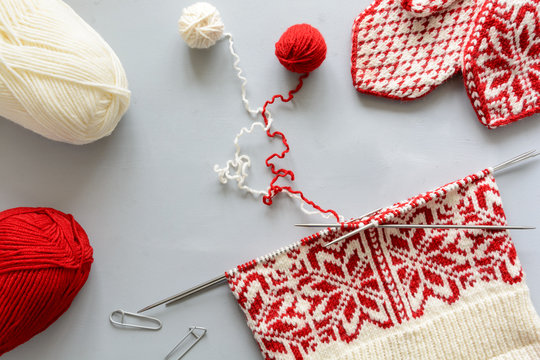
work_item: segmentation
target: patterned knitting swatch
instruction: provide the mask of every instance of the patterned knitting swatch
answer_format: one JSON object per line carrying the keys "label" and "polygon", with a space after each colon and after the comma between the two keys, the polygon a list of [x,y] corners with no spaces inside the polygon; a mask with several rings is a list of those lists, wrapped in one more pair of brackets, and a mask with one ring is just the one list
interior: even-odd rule
{"label": "patterned knitting swatch", "polygon": [[[469,359],[492,358],[505,354],[515,354],[504,359],[540,359],[540,322],[530,303],[521,267],[514,247],[507,231],[420,229],[370,229],[328,248],[323,245],[350,230],[367,223],[488,224],[507,224],[497,186],[489,170],[484,171],[389,207],[355,225],[347,225],[337,230],[328,229],[278,251],[235,268],[226,274],[230,287],[244,312],[265,359],[293,360],[308,359]],[[490,333],[501,333],[507,336],[501,341]]]}
{"label": "patterned knitting swatch", "polygon": [[509,1],[505,0],[487,0],[481,8],[468,43],[465,48],[464,63],[464,79],[468,94],[480,121],[485,125],[492,128],[510,123],[540,111],[540,3],[536,0]]}
{"label": "patterned knitting swatch", "polygon": [[360,14],[354,22],[352,38],[352,75],[354,86],[361,92],[398,99],[413,99],[423,96],[461,69],[462,48],[475,12],[475,0],[441,1],[429,1],[428,4],[435,4],[433,9],[420,9],[419,1],[403,1],[405,6],[416,4],[417,11],[434,11],[451,3],[445,10],[427,17],[414,16],[403,7],[401,0],[376,0],[373,4]]}

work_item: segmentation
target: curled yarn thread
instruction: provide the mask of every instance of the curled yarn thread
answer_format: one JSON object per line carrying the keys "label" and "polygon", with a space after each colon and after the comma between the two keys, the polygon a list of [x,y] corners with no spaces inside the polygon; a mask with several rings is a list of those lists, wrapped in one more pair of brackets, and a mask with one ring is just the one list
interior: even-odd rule
{"label": "curled yarn thread", "polygon": [[299,78],[298,85],[292,90],[288,94],[286,98],[280,94],[275,95],[269,100],[265,102],[262,111],[262,115],[266,128],[266,133],[269,138],[280,138],[285,149],[280,153],[273,153],[266,159],[265,164],[271,171],[274,176],[270,183],[267,194],[263,196],[263,202],[267,205],[271,205],[275,196],[283,191],[299,196],[303,201],[311,206],[322,214],[329,214],[335,217],[339,223],[342,219],[337,212],[331,209],[324,209],[306,197],[302,191],[292,189],[290,186],[281,186],[277,184],[278,179],[288,177],[291,181],[295,181],[295,173],[291,170],[277,167],[271,160],[277,158],[282,159],[291,150],[286,137],[281,131],[273,131],[268,120],[267,111],[267,107],[278,99],[283,102],[287,102],[291,101],[296,93],[302,88],[304,79],[308,77],[309,73],[319,67],[326,57],[326,44],[320,32],[309,24],[298,24],[292,26],[286,30],[275,45],[275,53],[279,61],[287,70],[299,73],[303,73]]}
{"label": "curled yarn thread", "polygon": [[213,5],[205,2],[198,2],[184,9],[178,23],[178,29],[181,36],[189,47],[199,49],[208,48],[212,46],[223,36],[224,26],[218,11]]}
{"label": "curled yarn thread", "polygon": [[[242,71],[239,65],[240,59],[234,50],[232,35],[228,34],[230,44],[229,49],[235,60],[233,66],[241,83],[241,89],[242,101],[249,114],[255,116],[261,113],[263,118],[263,122],[255,122],[249,127],[243,127],[234,139],[235,150],[234,159],[228,161],[225,167],[214,166],[214,170],[218,175],[220,181],[224,184],[231,180],[236,181],[239,188],[256,196],[262,195],[264,204],[271,205],[275,196],[282,192],[301,202],[301,210],[308,215],[319,214],[326,218],[332,216],[341,222],[343,218],[333,210],[325,210],[309,199],[300,191],[294,189],[290,186],[281,186],[276,183],[281,178],[288,178],[294,182],[295,176],[293,171],[286,169],[278,169],[272,160],[276,158],[284,158],[290,149],[287,139],[282,132],[270,130],[273,120],[267,107],[278,99],[284,102],[289,102],[302,87],[304,79],[323,62],[326,54],[326,45],[320,32],[310,25],[301,24],[292,26],[282,35],[276,45],[276,54],[283,59],[288,57],[288,61],[283,60],[287,68],[309,70],[300,76],[298,85],[288,93],[287,97],[280,94],[275,95],[260,108],[252,109],[246,95],[246,89],[247,79],[242,75]],[[248,174],[248,169],[251,165],[251,160],[249,156],[241,153],[239,142],[241,136],[252,133],[256,127],[261,127],[269,138],[280,138],[285,148],[281,153],[271,154],[265,161],[266,165],[274,175],[267,190],[253,189],[245,184]],[[295,37],[302,37],[297,42],[300,46],[295,47],[286,45],[295,43]],[[315,211],[304,208],[306,204],[312,207]],[[315,51],[309,45],[316,47]],[[283,50],[289,48],[288,52]]]}
{"label": "curled yarn thread", "polygon": [[275,54],[280,62],[287,70],[298,73],[307,73],[311,72],[320,66],[326,57],[327,47],[324,39],[321,33],[315,28],[308,24],[298,24],[290,27],[285,31],[275,45]]}
{"label": "curled yarn thread", "polygon": [[304,79],[308,77],[309,73],[300,75],[298,85],[294,89],[289,92],[286,98],[280,94],[274,95],[270,100],[266,101],[263,107],[262,115],[266,126],[266,133],[269,138],[280,138],[285,148],[281,153],[272,153],[265,161],[266,165],[271,171],[274,176],[270,183],[270,185],[266,195],[263,196],[263,203],[267,205],[271,205],[275,196],[284,190],[288,193],[297,195],[303,201],[311,206],[322,214],[330,214],[336,218],[339,223],[342,219],[337,212],[331,209],[324,209],[306,197],[302,191],[292,189],[292,186],[281,186],[276,184],[279,179],[288,177],[291,181],[295,181],[295,175],[292,170],[281,168],[277,168],[275,164],[271,160],[275,158],[283,159],[286,154],[290,152],[290,147],[287,138],[282,132],[271,130],[271,125],[267,116],[267,110],[268,105],[272,104],[278,99],[284,102],[289,102],[294,98],[294,94],[298,92],[302,88]]}
{"label": "curled yarn thread", "polygon": [[[253,117],[258,116],[262,110],[262,108],[253,109],[250,105],[246,91],[247,79],[239,65],[240,59],[234,48],[234,40],[232,34],[228,33],[224,33],[224,25],[218,11],[213,5],[203,2],[198,2],[184,9],[178,23],[178,29],[181,36],[188,46],[192,48],[204,49],[214,46],[223,36],[229,39],[229,51],[234,59],[233,66],[237,76],[241,83],[241,98],[247,112]],[[248,127],[243,127],[235,137],[233,142],[235,147],[234,159],[228,160],[225,166],[214,165],[214,170],[218,175],[219,181],[224,184],[231,180],[235,181],[240,189],[249,193],[255,196],[261,196],[265,194],[267,190],[259,190],[252,188],[245,184],[246,179],[248,175],[248,169],[251,165],[251,160],[249,156],[242,153],[239,141],[243,135],[252,133],[257,127],[266,128],[263,122],[255,121]],[[271,123],[271,117],[268,122]]]}
{"label": "curled yarn thread", "polygon": [[[235,181],[240,189],[256,196],[262,196],[265,205],[271,205],[273,197],[282,192],[302,202],[301,210],[309,215],[316,214],[321,214],[325,217],[334,216],[340,222],[342,218],[333,210],[325,210],[309,199],[300,191],[293,189],[289,186],[277,186],[278,179],[287,177],[293,182],[295,177],[291,170],[277,168],[270,160],[277,158],[283,158],[290,150],[286,137],[282,132],[271,130],[272,118],[267,108],[278,99],[284,102],[289,102],[302,87],[304,79],[324,61],[326,54],[326,43],[318,30],[307,24],[294,25],[285,32],[276,44],[276,54],[280,62],[289,70],[304,73],[300,77],[298,86],[289,92],[287,98],[279,94],[274,96],[261,107],[255,109],[250,106],[246,93],[247,80],[239,66],[240,58],[234,49],[234,42],[232,34],[223,32],[224,26],[218,11],[215,7],[207,3],[196,3],[184,9],[178,23],[180,35],[190,48],[207,48],[212,46],[225,35],[229,40],[229,50],[234,59],[233,66],[241,83],[241,98],[247,112],[254,117],[262,113],[263,121],[255,121],[248,127],[243,127],[237,134],[234,140],[235,152],[233,160],[228,160],[225,166],[214,165],[214,169],[221,183],[225,184],[230,180]],[[280,138],[285,148],[281,153],[275,153],[269,156],[265,162],[274,176],[266,190],[258,190],[250,187],[245,183],[248,175],[248,170],[251,165],[251,160],[249,156],[241,152],[239,141],[243,135],[252,133],[258,127],[262,128],[269,138]],[[304,204],[311,206],[315,211],[306,210]]]}
{"label": "curled yarn thread", "polygon": [[0,213],[0,355],[25,342],[38,333],[44,330],[66,311],[76,295],[87,280],[91,268],[93,250],[83,229],[72,216],[50,208],[14,208]]}
{"label": "curled yarn thread", "polygon": [[0,9],[0,115],[49,139],[74,144],[87,144],[108,135],[113,131],[128,107],[130,99],[125,72],[118,58],[108,44],[66,4],[60,0],[3,0]]}

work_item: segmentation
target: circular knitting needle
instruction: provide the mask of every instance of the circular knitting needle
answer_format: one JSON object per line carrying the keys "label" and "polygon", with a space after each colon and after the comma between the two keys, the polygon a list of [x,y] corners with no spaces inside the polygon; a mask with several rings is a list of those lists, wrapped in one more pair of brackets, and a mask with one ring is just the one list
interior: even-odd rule
{"label": "circular knitting needle", "polygon": [[192,295],[203,290],[219,283],[227,280],[225,274],[217,277],[184,291],[154,303],[141,309],[136,312],[141,313],[161,305],[164,304],[170,305],[168,304],[175,302]]}
{"label": "circular knitting needle", "polygon": [[[344,239],[354,235],[372,227],[377,228],[404,228],[408,229],[417,228],[446,229],[472,229],[495,230],[524,230],[535,229],[535,227],[527,226],[515,226],[493,225],[447,225],[425,224],[392,224],[378,225],[374,223],[370,223],[342,236],[324,245],[325,248]],[[226,275],[221,275],[208,281],[154,303],[137,311],[137,313],[141,313],[161,305],[164,304],[168,306],[174,303],[227,280]],[[341,227],[343,224],[296,224],[296,226],[313,227]]]}
{"label": "circular knitting needle", "polygon": [[[372,227],[393,228],[422,228],[445,229],[476,229],[499,230],[522,230],[535,229],[535,227],[525,226],[478,225],[446,225],[424,224],[392,224],[378,225],[375,223],[370,223],[323,245],[326,247]],[[192,295],[217,284],[227,281],[226,275],[222,275],[187,290],[154,303],[139,310],[138,314],[164,304],[170,304]],[[531,150],[497,165],[492,168],[493,172],[499,171],[522,161],[540,155],[536,150]],[[314,227],[341,227],[343,224],[298,224],[295,226]],[[383,208],[380,208],[362,216],[352,221],[357,221],[363,218],[375,214]]]}
{"label": "circular knitting needle", "polygon": [[[495,173],[502,170],[506,168],[514,165],[528,159],[533,158],[540,155],[535,149],[533,149],[514,157],[495,166],[490,169]],[[373,223],[373,225],[369,224],[361,228],[357,229],[334,240],[324,245],[326,247],[343,240],[377,224]],[[529,227],[519,227],[519,229],[524,229]],[[491,230],[497,230],[496,228]]]}

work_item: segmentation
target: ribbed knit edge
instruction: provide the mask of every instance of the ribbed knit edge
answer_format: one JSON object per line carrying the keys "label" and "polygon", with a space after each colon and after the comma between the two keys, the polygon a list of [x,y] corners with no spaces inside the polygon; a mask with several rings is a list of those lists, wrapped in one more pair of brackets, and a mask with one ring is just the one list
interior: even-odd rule
{"label": "ribbed knit edge", "polygon": [[359,340],[348,344],[336,343],[321,346],[307,359],[360,360],[384,359],[415,360],[487,359],[496,360],[527,360],[540,359],[540,320],[533,307],[525,283],[513,285],[505,291],[487,296],[478,301],[450,306],[450,311],[441,311],[440,315],[429,316],[429,320],[404,323],[387,336],[378,337],[370,340],[360,335]]}

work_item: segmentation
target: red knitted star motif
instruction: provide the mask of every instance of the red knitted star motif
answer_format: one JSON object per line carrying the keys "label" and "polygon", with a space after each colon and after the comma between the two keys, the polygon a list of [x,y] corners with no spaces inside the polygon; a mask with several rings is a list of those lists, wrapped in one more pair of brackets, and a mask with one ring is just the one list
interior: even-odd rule
{"label": "red knitted star motif", "polygon": [[504,125],[536,112],[540,111],[540,8],[537,2],[527,1],[519,3],[509,3],[499,0],[485,2],[478,20],[480,30],[475,32],[468,44],[464,61],[464,75],[468,93],[481,122],[490,127],[495,127]]}
{"label": "red knitted star motif", "polygon": [[[489,298],[496,287],[523,283],[523,273],[508,231],[463,231],[436,229],[370,229],[330,247],[322,246],[349,230],[344,229],[319,233],[287,248],[240,266],[226,274],[231,288],[246,315],[248,323],[266,359],[297,360],[316,358],[351,359],[356,357],[324,357],[320,348],[334,344],[350,344],[368,339],[370,333],[381,333],[386,329],[391,333],[399,326],[426,318],[427,323],[439,313],[461,308],[452,304],[473,302],[485,296]],[[367,219],[362,219],[361,223],[494,224],[506,224],[498,189],[488,169],[476,174],[384,209]],[[466,295],[483,290],[483,295]]]}

